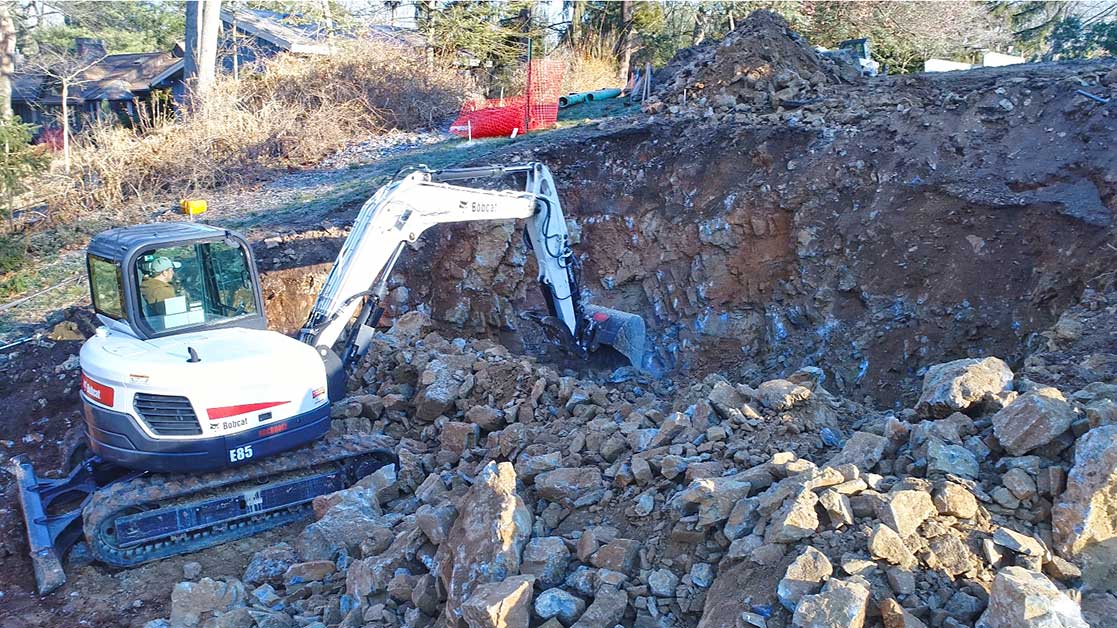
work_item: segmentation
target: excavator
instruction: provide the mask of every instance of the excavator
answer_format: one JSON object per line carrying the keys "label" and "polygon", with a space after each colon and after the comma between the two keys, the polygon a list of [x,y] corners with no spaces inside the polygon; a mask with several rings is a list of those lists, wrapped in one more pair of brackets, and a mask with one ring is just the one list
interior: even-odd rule
{"label": "excavator", "polygon": [[[366,353],[382,315],[389,277],[404,248],[435,224],[483,220],[525,220],[525,240],[538,261],[538,277],[547,311],[532,316],[571,350],[584,356],[602,347],[612,347],[639,369],[644,358],[645,324],[640,316],[586,303],[553,177],[543,163],[531,163],[433,170],[421,165],[404,170],[363,204],[303,327],[295,338],[267,329],[258,271],[248,241],[235,232],[190,221],[115,228],[92,237],[87,250],[87,268],[93,307],[101,325],[80,349],[81,398],[88,455],[78,457],[64,478],[39,478],[25,457],[12,460],[38,588],[44,594],[65,583],[62,557],[83,538],[93,559],[120,569],[208,547],[281,526],[310,514],[314,497],[342,489],[398,461],[382,435],[329,435],[331,403],[346,395],[347,369]],[[461,185],[462,180],[522,179],[519,189],[491,189]]]}

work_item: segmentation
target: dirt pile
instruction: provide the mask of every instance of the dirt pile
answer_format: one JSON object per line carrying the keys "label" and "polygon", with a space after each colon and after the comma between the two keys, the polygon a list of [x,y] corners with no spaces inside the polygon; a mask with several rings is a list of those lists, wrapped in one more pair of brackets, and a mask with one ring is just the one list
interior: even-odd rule
{"label": "dirt pile", "polygon": [[1084,626],[1116,603],[1108,553],[1117,533],[1103,515],[1111,506],[1117,451],[1109,434],[1117,418],[1095,419],[1090,406],[1110,392],[1099,384],[1064,392],[1035,384],[994,358],[948,364],[928,371],[918,408],[883,414],[831,394],[821,383],[822,371],[810,368],[751,387],[714,375],[681,387],[624,369],[590,378],[567,376],[488,341],[449,339],[431,331],[427,317],[413,312],[378,340],[349,383],[353,396],[334,406],[336,432],[382,431],[399,441],[399,473],[386,469],[316,504],[318,520],[286,542],[256,553],[242,579],[209,580],[200,572],[174,587],[169,622],[173,626],[426,625],[609,628],[613,626],[967,626],[1027,626],[1023,606],[1070,626]]}
{"label": "dirt pile", "polygon": [[778,15],[768,11],[755,11],[722,40],[682,51],[657,75],[657,87],[646,108],[652,112],[664,110],[677,113],[690,109],[717,109],[742,112],[767,112],[783,106],[800,106],[805,102],[815,99],[832,85],[842,82],[855,82],[860,78],[857,69],[821,56]]}

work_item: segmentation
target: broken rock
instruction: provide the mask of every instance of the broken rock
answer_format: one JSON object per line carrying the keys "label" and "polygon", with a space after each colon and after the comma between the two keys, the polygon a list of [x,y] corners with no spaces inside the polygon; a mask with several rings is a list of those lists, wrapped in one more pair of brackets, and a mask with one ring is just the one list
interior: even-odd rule
{"label": "broken rock", "polygon": [[915,409],[921,417],[944,418],[955,412],[963,412],[1009,390],[1013,379],[1013,374],[1005,362],[995,357],[988,357],[981,359],[963,359],[931,366],[925,375],[922,392]]}
{"label": "broken rock", "polygon": [[816,532],[819,522],[815,509],[818,499],[812,491],[805,488],[786,500],[782,508],[774,514],[769,525],[765,530],[765,541],[769,543],[791,543],[810,536]]}
{"label": "broken rock", "polygon": [[516,492],[516,477],[512,464],[489,462],[475,478],[475,483],[461,501],[461,511],[445,541],[439,547],[435,561],[439,566],[439,575],[446,592],[447,598],[443,613],[449,625],[457,625],[462,616],[462,605],[479,585],[503,581],[508,577],[519,573],[522,548],[532,532],[532,514]]}
{"label": "broken rock", "polygon": [[563,581],[570,553],[564,541],[559,537],[544,537],[530,540],[524,548],[521,567],[521,573],[535,575],[543,587],[554,587]]}
{"label": "broken rock", "polygon": [[564,625],[569,625],[576,621],[586,608],[586,603],[580,598],[558,588],[552,588],[544,591],[537,596],[534,603],[535,614],[542,619],[547,620],[556,618]]}
{"label": "broken rock", "polygon": [[536,492],[540,497],[569,506],[575,506],[581,504],[595,503],[604,491],[604,485],[600,469],[594,467],[565,467],[539,474],[535,479]]}
{"label": "broken rock", "polygon": [[1049,628],[1088,628],[1079,606],[1042,574],[1019,567],[1006,567],[998,572],[991,587],[988,606],[976,625],[982,628],[1018,628],[1030,626]]}
{"label": "broken rock", "polygon": [[762,405],[773,410],[780,411],[789,410],[809,399],[811,395],[810,389],[783,379],[775,379],[761,383],[757,390],[757,395]]}
{"label": "broken rock", "polygon": [[197,582],[180,582],[174,588],[171,595],[171,603],[170,624],[176,627],[193,628],[207,622],[217,615],[223,614],[246,605],[246,594],[244,586],[239,580],[231,579],[225,581],[203,578]]}
{"label": "broken rock", "polygon": [[978,506],[976,498],[970,490],[963,486],[954,482],[945,482],[934,492],[933,502],[939,513],[964,519],[972,519],[977,513]]}
{"label": "broken rock", "polygon": [[881,505],[879,514],[881,521],[890,526],[903,537],[907,537],[915,533],[919,526],[928,518],[938,513],[930,495],[926,492],[919,490],[900,490],[887,495],[887,501]]}
{"label": "broken rock", "polygon": [[788,567],[777,588],[777,596],[784,607],[793,612],[801,599],[806,595],[817,593],[833,572],[832,564],[823,553],[811,546],[807,546],[804,550]]}
{"label": "broken rock", "polygon": [[1067,486],[1052,510],[1052,521],[1056,545],[1062,555],[1082,563],[1084,580],[1099,589],[1117,589],[1117,518],[1114,514],[1117,510],[1117,424],[1092,429],[1080,438],[1075,447],[1075,463],[1067,477]]}
{"label": "broken rock", "polygon": [[462,616],[469,628],[528,628],[531,614],[532,587],[535,580],[533,576],[518,575],[509,577],[500,582],[479,585],[462,607]]}
{"label": "broken rock", "polygon": [[995,437],[1011,455],[1018,456],[1049,443],[1069,429],[1076,415],[1072,406],[1068,404],[1058,390],[1048,387],[1043,387],[1021,395],[992,417]]}
{"label": "broken rock", "polygon": [[857,582],[831,579],[820,594],[803,596],[795,610],[792,622],[794,626],[805,628],[861,628],[864,624],[870,592],[866,586]]}

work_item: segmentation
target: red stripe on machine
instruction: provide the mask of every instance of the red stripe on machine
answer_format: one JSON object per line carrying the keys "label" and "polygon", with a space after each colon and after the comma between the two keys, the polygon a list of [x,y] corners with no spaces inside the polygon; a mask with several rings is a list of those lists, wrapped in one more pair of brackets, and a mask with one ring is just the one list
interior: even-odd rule
{"label": "red stripe on machine", "polygon": [[81,387],[86,396],[92,401],[108,407],[112,407],[114,403],[114,398],[115,392],[113,388],[97,382],[91,379],[83,372],[81,380]]}
{"label": "red stripe on machine", "polygon": [[207,409],[208,419],[215,420],[283,405],[289,403],[288,401],[279,401],[277,402],[263,402],[212,408]]}

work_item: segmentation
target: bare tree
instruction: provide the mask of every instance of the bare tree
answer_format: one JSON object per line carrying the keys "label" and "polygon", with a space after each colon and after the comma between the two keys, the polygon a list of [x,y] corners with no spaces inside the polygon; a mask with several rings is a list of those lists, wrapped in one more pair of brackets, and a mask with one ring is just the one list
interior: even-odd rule
{"label": "bare tree", "polygon": [[186,84],[192,98],[204,103],[216,80],[216,59],[218,35],[221,23],[221,0],[186,0],[186,11],[184,75]]}
{"label": "bare tree", "polygon": [[0,2],[0,119],[10,118],[13,114],[11,101],[12,95],[12,78],[14,71],[14,64],[16,31],[6,2]]}
{"label": "bare tree", "polygon": [[70,54],[42,48],[39,55],[29,60],[26,66],[29,73],[44,77],[45,82],[57,85],[61,103],[59,121],[62,130],[64,169],[68,175],[71,170],[70,92],[88,81],[87,72],[103,60],[104,56],[93,58],[82,58]]}

